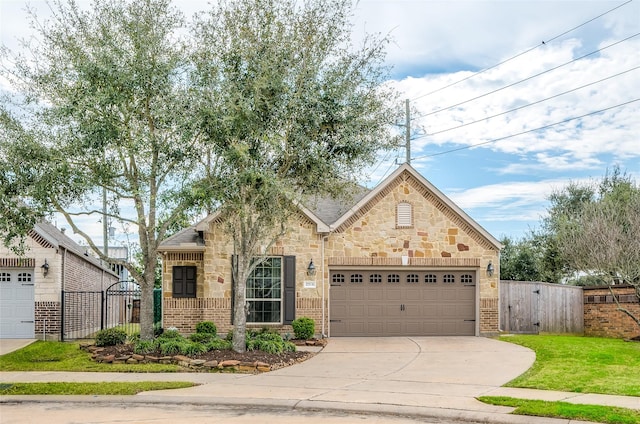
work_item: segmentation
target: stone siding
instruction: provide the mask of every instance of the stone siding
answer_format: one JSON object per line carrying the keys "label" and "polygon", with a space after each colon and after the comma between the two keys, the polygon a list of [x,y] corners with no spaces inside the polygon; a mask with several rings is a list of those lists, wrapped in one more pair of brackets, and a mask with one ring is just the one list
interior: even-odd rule
{"label": "stone siding", "polygon": [[[640,327],[633,319],[623,312],[619,310],[608,288],[596,288],[584,287],[583,291],[584,297],[584,327],[585,335],[589,336],[623,338],[631,338],[640,336]],[[615,287],[614,292],[618,297],[622,307],[628,310],[636,316],[640,318],[640,302],[634,292],[634,288],[629,286],[623,287]]]}
{"label": "stone siding", "polygon": [[[385,187],[370,201],[328,235],[318,234],[314,223],[302,215],[292,220],[288,233],[269,250],[272,255],[292,255],[296,257],[296,318],[307,316],[315,320],[317,335],[328,334],[329,276],[330,268],[338,263],[350,262],[354,265],[385,266],[402,266],[403,261],[418,269],[443,269],[450,267],[469,270],[478,276],[478,295],[477,312],[479,333],[485,335],[495,334],[499,331],[498,304],[499,252],[490,242],[452,208],[406,171]],[[231,258],[233,249],[228,236],[222,229],[222,224],[213,220],[204,234],[205,250],[201,260],[193,258],[187,260],[182,252],[165,252],[163,259],[164,328],[175,327],[186,333],[192,332],[199,320],[213,320],[221,331],[231,327],[230,311],[232,294],[231,273]],[[172,299],[172,267],[181,265],[198,266],[197,299]],[[412,204],[413,225],[398,227],[396,217],[397,205],[401,202]],[[306,275],[307,267],[312,258],[318,272],[313,278]],[[491,261],[496,272],[490,278],[485,271]],[[278,326],[280,332],[289,332],[290,326]],[[324,298],[325,319],[322,323]]]}

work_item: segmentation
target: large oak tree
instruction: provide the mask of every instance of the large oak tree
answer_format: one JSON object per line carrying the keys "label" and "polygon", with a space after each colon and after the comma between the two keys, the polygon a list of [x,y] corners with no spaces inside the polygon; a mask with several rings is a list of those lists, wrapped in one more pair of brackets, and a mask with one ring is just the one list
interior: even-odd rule
{"label": "large oak tree", "polygon": [[0,178],[0,204],[7,213],[0,226],[5,243],[14,245],[44,213],[60,212],[75,232],[105,261],[119,262],[106,256],[77,221],[87,216],[103,217],[102,196],[107,197],[107,219],[131,225],[138,233],[143,269],[123,263],[142,288],[141,338],[152,338],[152,294],[158,245],[172,226],[200,208],[218,206],[238,257],[234,272],[236,288],[234,350],[245,350],[244,283],[270,244],[283,234],[295,206],[319,195],[338,195],[379,150],[393,144],[388,128],[397,118],[393,92],[382,84],[386,76],[382,63],[385,40],[368,36],[359,47],[350,43],[351,2],[344,0],[291,1],[247,0],[222,1],[190,24],[165,0],[96,0],[89,10],[81,10],[73,0],[53,2],[51,19],[43,22],[32,16],[36,37],[25,44],[22,53],[14,54],[3,48],[2,76],[11,83],[12,96],[3,98],[0,114]]}

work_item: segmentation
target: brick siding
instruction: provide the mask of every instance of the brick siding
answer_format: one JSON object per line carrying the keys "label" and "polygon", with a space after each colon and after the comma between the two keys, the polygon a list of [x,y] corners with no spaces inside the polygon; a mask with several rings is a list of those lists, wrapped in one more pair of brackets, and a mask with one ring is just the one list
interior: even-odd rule
{"label": "brick siding", "polygon": [[38,339],[44,340],[59,341],[60,339],[61,327],[61,307],[60,302],[41,301],[43,302],[35,302],[35,337]]}
{"label": "brick siding", "polygon": [[[619,310],[608,288],[593,288],[585,287],[583,292],[584,296],[584,327],[585,335],[589,336],[623,338],[632,338],[640,335],[640,327],[627,315],[623,312]],[[640,316],[640,303],[637,297],[635,296],[633,287],[614,287],[614,293],[619,296],[619,301],[624,308],[628,310],[636,316]]]}

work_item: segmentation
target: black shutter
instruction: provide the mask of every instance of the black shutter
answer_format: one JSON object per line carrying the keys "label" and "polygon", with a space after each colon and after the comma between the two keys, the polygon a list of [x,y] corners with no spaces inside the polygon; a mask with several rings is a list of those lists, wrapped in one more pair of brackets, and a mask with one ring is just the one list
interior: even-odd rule
{"label": "black shutter", "polygon": [[195,266],[174,266],[172,271],[173,281],[173,297],[179,298],[183,298],[187,297],[194,298],[196,297],[196,276],[197,274]]}
{"label": "black shutter", "polygon": [[283,315],[283,324],[291,324],[295,318],[296,300],[296,270],[295,268],[296,256],[284,256],[284,284]]}
{"label": "black shutter", "polygon": [[173,297],[184,297],[184,268],[180,266],[173,266],[173,276],[172,280],[173,286]]}

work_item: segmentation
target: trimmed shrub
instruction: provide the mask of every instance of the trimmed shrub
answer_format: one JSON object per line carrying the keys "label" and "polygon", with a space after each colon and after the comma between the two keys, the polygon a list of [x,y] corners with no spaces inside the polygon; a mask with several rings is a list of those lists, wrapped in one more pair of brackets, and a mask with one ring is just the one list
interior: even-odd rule
{"label": "trimmed shrub", "polygon": [[280,354],[286,351],[295,351],[296,349],[294,344],[289,342],[285,342],[280,334],[273,330],[264,329],[259,332],[252,331],[247,333],[247,349],[251,351],[258,350],[268,353],[275,354]]}
{"label": "trimmed shrub", "polygon": [[209,342],[216,337],[215,336],[215,335],[207,333],[203,333],[197,332],[188,337],[193,342],[201,343],[205,344]]}
{"label": "trimmed shrub", "polygon": [[203,321],[196,324],[196,333],[198,333],[209,334],[215,336],[217,335],[217,328],[215,324],[213,322],[209,321]]}
{"label": "trimmed shrub", "polygon": [[125,342],[127,338],[127,334],[124,330],[115,328],[110,328],[108,329],[100,330],[96,335],[96,346],[102,347],[109,346],[113,346],[121,344]]}
{"label": "trimmed shrub", "polygon": [[315,331],[315,322],[311,318],[305,317],[301,317],[292,321],[292,325],[296,339],[300,339],[304,340],[313,338]]}

